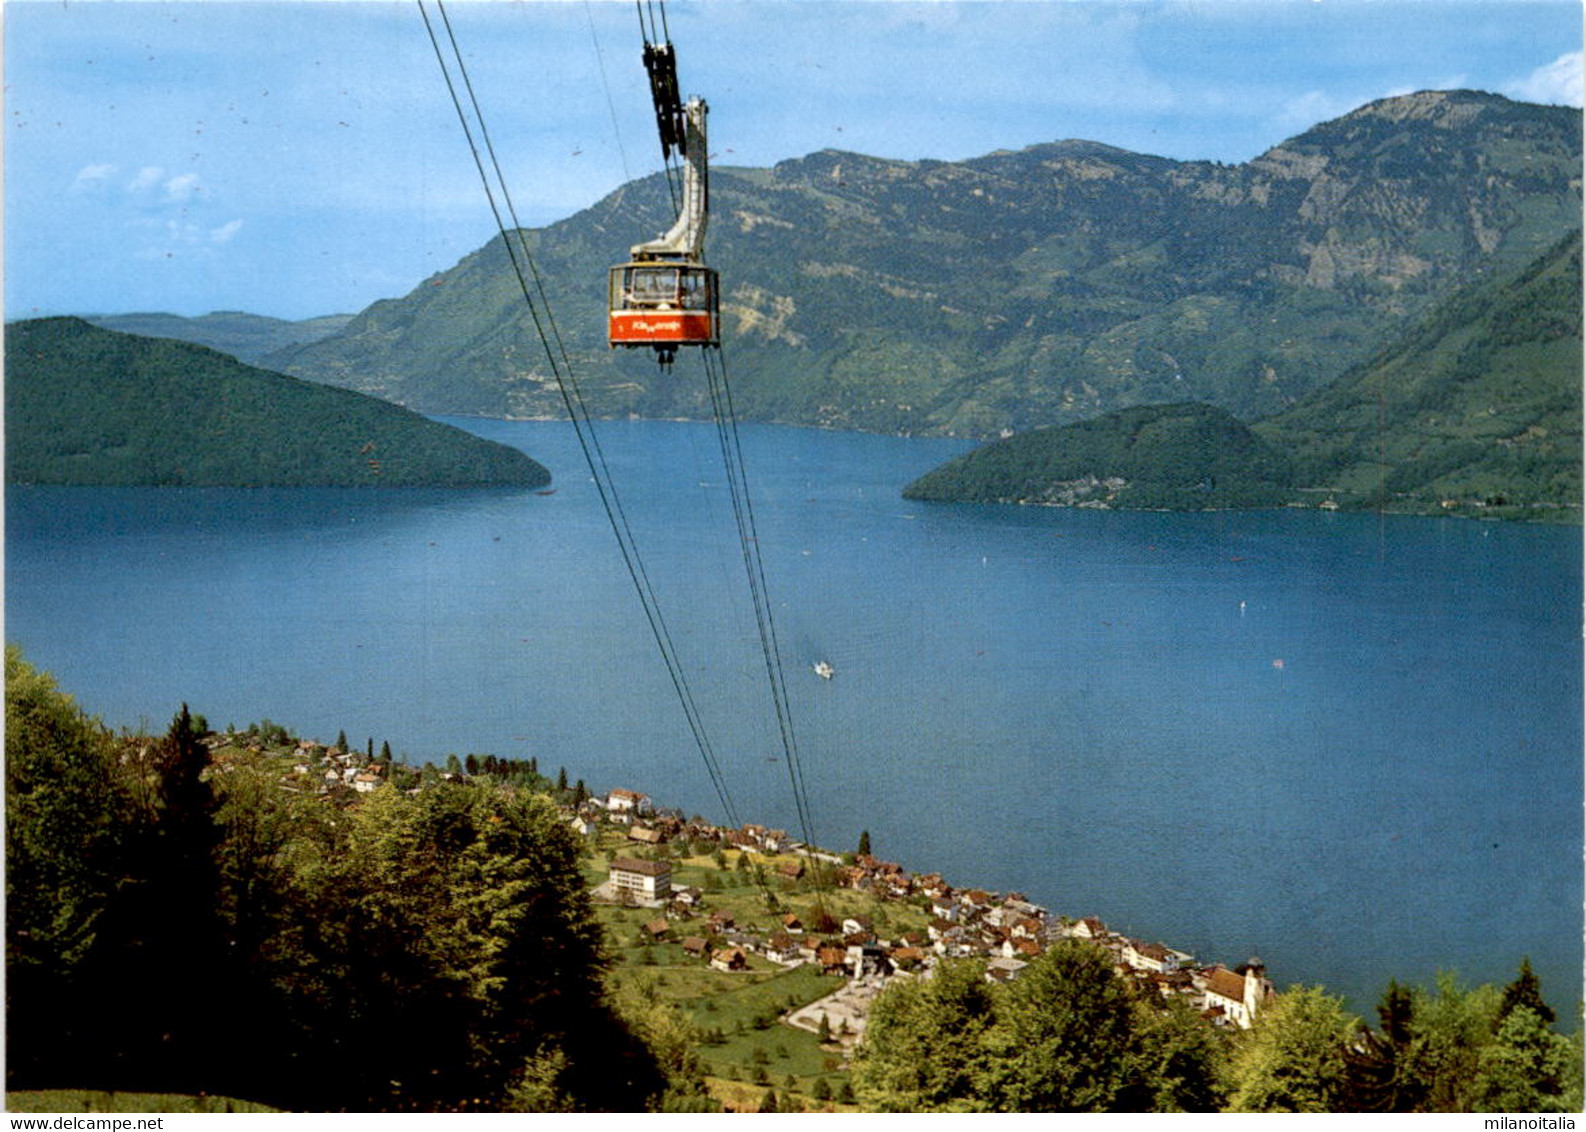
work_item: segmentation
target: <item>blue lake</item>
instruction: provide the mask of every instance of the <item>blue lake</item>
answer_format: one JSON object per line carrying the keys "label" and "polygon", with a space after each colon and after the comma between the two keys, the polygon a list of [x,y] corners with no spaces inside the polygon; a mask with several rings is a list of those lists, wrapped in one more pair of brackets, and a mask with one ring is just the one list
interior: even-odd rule
{"label": "blue lake", "polygon": [[[1279,984],[1321,982],[1367,1014],[1389,978],[1425,984],[1447,967],[1471,981],[1507,981],[1527,953],[1565,1019],[1580,995],[1582,960],[1582,549],[1580,529],[1301,512],[1188,515],[924,505],[901,500],[900,486],[966,445],[769,427],[744,428],[743,442],[817,842],[845,850],[868,828],[877,854],[961,885],[1023,891],[1058,914],[1099,916],[1111,926],[1231,964],[1260,953]],[[720,804],[692,740],[570,430],[563,422],[453,422],[524,449],[554,469],[556,492],[12,489],[7,492],[6,636],[109,724],[163,728],[183,700],[216,725],[272,719],[311,737],[385,741],[411,760],[474,752],[537,758],[600,791],[623,785],[720,821]],[[740,817],[798,831],[714,433],[706,424],[603,422],[598,431]]]}

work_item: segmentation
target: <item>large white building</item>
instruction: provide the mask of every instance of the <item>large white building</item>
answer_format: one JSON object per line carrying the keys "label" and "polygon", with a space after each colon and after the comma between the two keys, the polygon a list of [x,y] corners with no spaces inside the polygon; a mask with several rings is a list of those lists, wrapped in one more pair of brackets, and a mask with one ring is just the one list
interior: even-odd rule
{"label": "large white building", "polygon": [[609,873],[609,884],[615,895],[627,892],[642,900],[657,900],[669,898],[671,893],[671,865],[667,862],[620,858],[611,862]]}

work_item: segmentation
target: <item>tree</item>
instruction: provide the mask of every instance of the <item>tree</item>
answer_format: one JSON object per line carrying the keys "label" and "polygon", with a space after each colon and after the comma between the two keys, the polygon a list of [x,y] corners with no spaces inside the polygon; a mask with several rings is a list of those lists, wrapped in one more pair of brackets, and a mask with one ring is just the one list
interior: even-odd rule
{"label": "tree", "polygon": [[1516,979],[1504,988],[1496,1022],[1499,1027],[1514,1010],[1522,1007],[1530,1009],[1545,1025],[1550,1026],[1556,1021],[1556,1014],[1541,996],[1540,981],[1533,971],[1527,955],[1522,960]]}
{"label": "tree", "polygon": [[393,756],[388,741],[382,741],[380,755],[380,762],[388,767],[391,764]]}
{"label": "tree", "polygon": [[1350,1111],[1373,1112],[1412,1112],[1417,1110],[1426,1090],[1409,1072],[1408,1054],[1413,1038],[1415,994],[1395,980],[1390,982],[1377,1008],[1381,1033],[1363,1028],[1346,1051],[1348,1070],[1345,1107]]}
{"label": "tree", "polygon": [[973,1111],[986,1109],[981,1086],[986,1070],[986,1040],[994,1022],[992,988],[985,982],[983,962],[950,960],[941,963],[930,981],[895,981],[872,1005],[864,1040],[854,1054],[853,1087],[868,1109],[880,1111]]}
{"label": "tree", "polygon": [[1128,1073],[1129,1084],[1116,1107],[1122,1110],[1164,1112],[1219,1112],[1226,1100],[1225,1078],[1230,1051],[1225,1033],[1207,1024],[1181,995],[1164,1001],[1152,991],[1136,997],[1134,1029],[1139,1041],[1135,1067]]}
{"label": "tree", "polygon": [[[370,793],[337,827],[343,844],[319,882],[337,921],[334,956],[325,958],[340,992],[309,1029],[320,1041],[338,1048],[382,1047],[383,1055],[350,1066],[339,1086],[375,1107],[449,1108],[466,1096],[499,1106],[527,1080],[536,1080],[535,1097],[561,1096],[580,1107],[642,1108],[665,1089],[664,1075],[642,1041],[626,1029],[603,997],[600,931],[579,874],[574,838],[553,804],[539,794],[507,794],[486,783],[458,783],[409,796],[393,790]],[[559,1053],[562,1060],[551,1074],[544,1059]]]}
{"label": "tree", "polygon": [[859,838],[857,850],[857,855],[861,857],[871,855],[871,842],[868,830],[862,830]]}
{"label": "tree", "polygon": [[[26,1043],[12,1042],[7,1082],[28,1082],[31,1074],[73,1051],[81,1057],[84,1034],[78,1034],[70,988],[101,937],[103,916],[117,886],[117,860],[124,844],[126,803],[113,772],[115,761],[110,734],[58,688],[53,677],[26,664],[19,649],[9,645],[5,652],[6,980],[8,1023],[12,1033],[29,1035]],[[138,747],[128,751],[130,765],[139,768]]]}
{"label": "tree", "polygon": [[1241,1112],[1329,1112],[1338,1110],[1346,1094],[1348,1075],[1345,1052],[1357,1028],[1357,1022],[1343,1011],[1341,998],[1328,997],[1320,987],[1297,987],[1282,995],[1262,1012],[1233,1059],[1232,1076],[1235,1086],[1229,1108]]}
{"label": "tree", "polygon": [[559,769],[555,788],[558,794],[565,793],[568,789],[568,779],[566,767],[564,766]]}
{"label": "tree", "polygon": [[1582,1064],[1578,1044],[1551,1031],[1546,1020],[1528,1005],[1517,1005],[1506,1015],[1492,1043],[1481,1051],[1474,1091],[1480,1111],[1537,1112],[1580,1111],[1582,1092]]}
{"label": "tree", "polygon": [[1406,1086],[1414,1092],[1417,1111],[1444,1112],[1472,1112],[1479,1104],[1474,1090],[1482,1049],[1492,1040],[1501,999],[1500,991],[1488,984],[1466,990],[1452,973],[1439,973],[1435,995],[1416,989],[1412,999],[1413,1007],[1408,1023],[1409,1041],[1395,1058]]}
{"label": "tree", "polygon": [[349,749],[347,738],[345,730],[339,730],[335,745],[340,751],[345,752]]}
{"label": "tree", "polygon": [[1135,1034],[1131,990],[1114,972],[1110,956],[1098,946],[1070,939],[1057,944],[1031,962],[1005,990],[999,1006],[999,1024],[991,1046],[986,1091],[998,1111],[1106,1111],[1118,1105],[1139,1059],[1139,1042]]}

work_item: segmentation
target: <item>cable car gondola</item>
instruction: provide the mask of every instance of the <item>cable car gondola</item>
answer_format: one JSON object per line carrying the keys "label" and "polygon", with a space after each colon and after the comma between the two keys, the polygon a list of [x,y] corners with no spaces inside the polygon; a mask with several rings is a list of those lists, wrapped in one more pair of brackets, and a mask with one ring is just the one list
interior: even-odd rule
{"label": "cable car gondola", "polygon": [[703,245],[708,216],[708,177],[705,121],[709,109],[703,99],[691,98],[685,107],[677,105],[675,63],[670,44],[646,45],[645,64],[650,75],[665,158],[675,149],[684,157],[682,205],[673,227],[662,237],[630,248],[630,261],[610,268],[608,292],[608,339],[610,347],[653,347],[662,366],[670,364],[680,346],[713,347],[720,343],[719,289],[717,273],[703,263]]}
{"label": "cable car gondola", "polygon": [[610,269],[609,341],[611,346],[653,346],[664,365],[670,362],[679,346],[719,346],[719,313],[717,272],[694,259],[641,259],[636,256],[634,260]]}

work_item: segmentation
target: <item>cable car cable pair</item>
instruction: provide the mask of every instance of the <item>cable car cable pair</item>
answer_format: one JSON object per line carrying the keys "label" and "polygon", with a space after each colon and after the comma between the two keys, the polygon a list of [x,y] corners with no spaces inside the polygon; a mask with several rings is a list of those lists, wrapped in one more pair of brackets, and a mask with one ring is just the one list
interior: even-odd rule
{"label": "cable car cable pair", "polygon": [[[599,442],[510,197],[442,0],[435,0],[511,224],[510,234],[463,105],[423,0],[417,2],[489,200],[505,248],[623,558],[696,743],[729,822],[740,825],[717,757],[711,744]],[[704,100],[695,98],[680,110],[684,189],[676,223],[664,236],[631,249],[631,261],[611,269],[613,345],[651,345],[665,367],[682,345],[720,346],[717,274],[703,264],[703,243],[708,207]],[[814,861],[810,809],[792,728],[792,719],[726,371],[718,349],[713,367],[711,351],[704,352],[710,392],[774,705],[807,854],[811,858],[818,902],[824,912],[822,871]],[[668,158],[677,138],[675,57],[669,42],[656,46],[646,37],[645,63],[657,101],[657,121],[662,134],[663,158]],[[769,905],[775,900],[758,868],[754,877]],[[619,326],[635,340],[618,342],[615,332]]]}
{"label": "cable car cable pair", "polygon": [[[717,757],[703,725],[703,721],[643,561],[593,425],[593,419],[584,400],[556,325],[492,146],[460,52],[442,0],[435,3],[444,24],[456,68],[468,92],[472,114],[489,154],[494,177],[487,171],[470,120],[423,0],[416,0],[479,174],[510,263],[574,430],[620,552],[681,705],[691,733],[728,820],[735,826],[739,821]],[[513,224],[510,232],[497,200],[497,188]]]}

